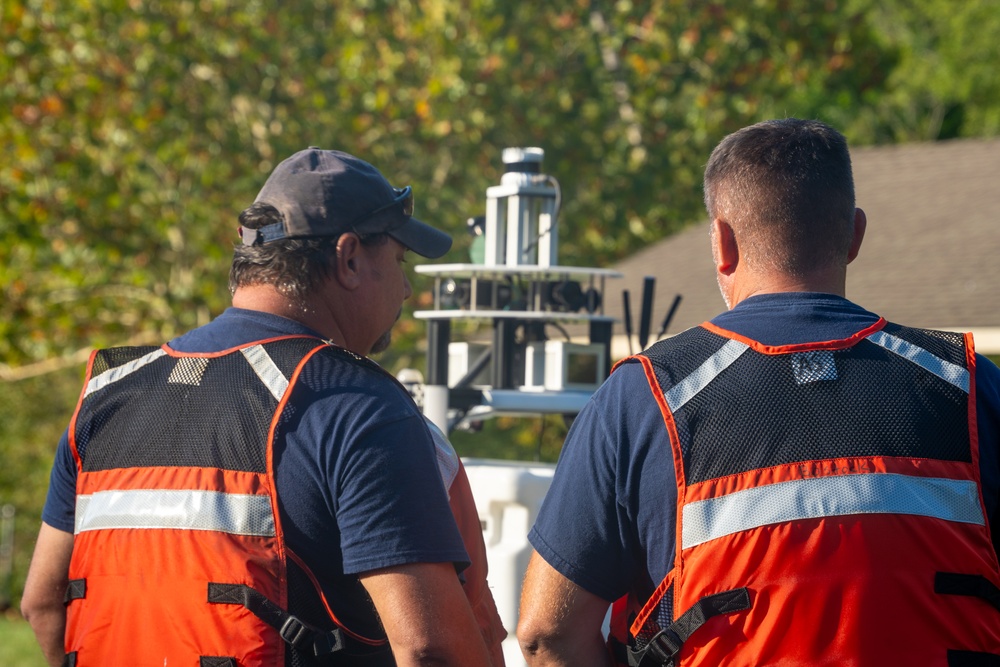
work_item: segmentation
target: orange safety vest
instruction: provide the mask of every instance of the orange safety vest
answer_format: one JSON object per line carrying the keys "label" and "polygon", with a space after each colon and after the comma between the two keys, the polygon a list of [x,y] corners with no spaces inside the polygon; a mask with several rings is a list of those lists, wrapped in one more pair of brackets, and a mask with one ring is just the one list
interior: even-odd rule
{"label": "orange safety vest", "polygon": [[182,354],[167,347],[119,348],[94,352],[89,361],[86,384],[68,432],[78,471],[74,545],[70,564],[65,648],[67,665],[199,665],[203,667],[362,664],[394,665],[385,637],[368,638],[345,629],[333,613],[309,568],[284,543],[274,479],[273,446],[287,420],[296,418],[290,399],[304,365],[317,354],[337,355],[349,363],[363,363],[357,356],[313,337],[291,336],[260,341],[215,354]]}
{"label": "orange safety vest", "polygon": [[610,648],[618,664],[747,667],[765,665],[1000,665],[1000,574],[982,497],[976,422],[975,357],[971,336],[906,328],[881,321],[847,339],[780,347],[767,346],[707,323],[660,343],[638,356],[669,433],[677,482],[676,541],[674,566],[647,601],[624,598],[613,605]]}

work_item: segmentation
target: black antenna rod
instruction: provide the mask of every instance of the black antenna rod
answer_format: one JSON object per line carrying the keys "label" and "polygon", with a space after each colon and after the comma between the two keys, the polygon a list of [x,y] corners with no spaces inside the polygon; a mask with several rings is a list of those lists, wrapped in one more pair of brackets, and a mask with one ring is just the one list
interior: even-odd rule
{"label": "black antenna rod", "polygon": [[638,338],[640,351],[644,350],[649,337],[654,296],[655,282],[655,278],[651,276],[646,276],[643,283],[642,310],[640,314],[639,339]]}
{"label": "black antenna rod", "polygon": [[626,337],[628,344],[629,356],[633,355],[632,338],[633,333],[632,324],[632,318],[630,304],[630,293],[627,289],[622,292],[623,306],[623,312],[624,326]]}
{"label": "black antenna rod", "polygon": [[656,338],[658,340],[665,334],[670,323],[682,299],[681,293],[674,296],[673,302],[664,319],[660,330]]}

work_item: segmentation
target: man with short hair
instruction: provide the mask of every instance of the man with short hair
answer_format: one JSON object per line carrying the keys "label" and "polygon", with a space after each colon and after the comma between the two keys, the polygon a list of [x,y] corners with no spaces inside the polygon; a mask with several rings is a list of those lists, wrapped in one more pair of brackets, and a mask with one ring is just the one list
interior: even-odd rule
{"label": "man with short hair", "polygon": [[[1000,475],[1000,369],[974,352],[971,335],[921,330],[890,323],[845,299],[846,267],[859,254],[867,219],[855,205],[849,151],[842,135],[821,122],[786,119],[755,124],[726,137],[713,152],[705,171],[705,200],[711,222],[711,248],[720,289],[730,310],[620,363],[573,424],[530,540],[535,549],[523,588],[518,637],[530,665],[666,665],[743,667],[753,665],[1000,665],[1000,574],[994,545]],[[610,604],[612,608],[608,647],[600,630]]]}
{"label": "man with short hair", "polygon": [[50,663],[89,665],[489,665],[489,657],[458,576],[469,562],[437,467],[433,439],[412,399],[398,382],[367,357],[388,346],[391,329],[412,290],[402,267],[408,250],[435,259],[449,250],[451,238],[412,217],[412,189],[395,189],[373,166],[347,153],[308,148],[277,165],[252,206],[243,212],[230,280],[234,306],[208,324],[156,348],[120,348],[95,352],[89,363],[86,388],[58,452],[22,607]]}

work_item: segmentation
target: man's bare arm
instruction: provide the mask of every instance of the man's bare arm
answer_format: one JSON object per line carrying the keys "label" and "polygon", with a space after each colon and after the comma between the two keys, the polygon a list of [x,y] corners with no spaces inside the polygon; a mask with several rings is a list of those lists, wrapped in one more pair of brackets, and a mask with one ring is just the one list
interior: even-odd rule
{"label": "man's bare arm", "polygon": [[27,576],[21,604],[21,612],[30,625],[49,665],[59,667],[65,656],[64,640],[66,617],[64,601],[74,537],[72,533],[65,532],[43,523],[40,530]]}
{"label": "man's bare arm", "polygon": [[489,667],[490,660],[477,624],[452,563],[418,563],[387,568],[364,574],[360,577],[380,616],[397,664],[401,667],[447,666],[462,667]]}
{"label": "man's bare arm", "polygon": [[536,553],[532,553],[522,589],[517,636],[523,654],[531,667],[569,666],[580,667],[610,667],[611,663],[601,628],[610,603],[578,586],[558,572]]}

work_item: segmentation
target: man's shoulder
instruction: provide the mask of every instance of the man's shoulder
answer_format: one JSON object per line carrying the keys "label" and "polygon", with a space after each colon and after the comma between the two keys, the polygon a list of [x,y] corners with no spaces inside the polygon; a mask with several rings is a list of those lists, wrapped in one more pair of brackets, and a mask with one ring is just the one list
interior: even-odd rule
{"label": "man's shoulder", "polygon": [[334,414],[339,419],[346,418],[360,425],[360,421],[367,422],[369,428],[405,420],[423,420],[419,409],[406,389],[387,371],[370,359],[332,345],[323,345],[299,371],[299,387],[306,390],[293,395],[293,402],[303,408],[312,408],[311,412],[319,412],[331,419]]}

